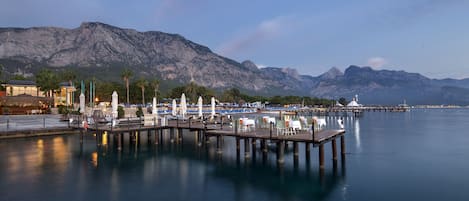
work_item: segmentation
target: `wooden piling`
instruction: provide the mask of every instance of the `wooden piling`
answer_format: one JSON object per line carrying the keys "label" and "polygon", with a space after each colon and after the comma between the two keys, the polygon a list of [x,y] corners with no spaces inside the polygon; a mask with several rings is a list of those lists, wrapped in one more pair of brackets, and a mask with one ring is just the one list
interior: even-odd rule
{"label": "wooden piling", "polygon": [[236,137],[236,150],[239,155],[240,149],[240,138],[238,137]]}
{"label": "wooden piling", "polygon": [[250,156],[250,151],[249,138],[244,138],[244,143],[245,143],[244,147],[245,151],[245,158],[249,158]]}
{"label": "wooden piling", "polygon": [[180,128],[178,130],[178,141],[181,142],[183,141],[183,130],[184,129]]}
{"label": "wooden piling", "polygon": [[221,142],[221,138],[220,140],[221,136],[219,134],[216,138],[217,144],[217,153],[220,154],[222,153]]}
{"label": "wooden piling", "polygon": [[284,162],[284,157],[285,143],[286,145],[285,141],[281,140],[280,139],[277,143],[277,161],[279,164],[283,164]]}
{"label": "wooden piling", "polygon": [[159,144],[159,133],[161,133],[157,130],[155,130],[155,144],[154,142],[155,145]]}
{"label": "wooden piling", "polygon": [[269,152],[268,151],[267,143],[265,139],[262,139],[261,143],[262,151],[265,153]]}
{"label": "wooden piling", "polygon": [[299,150],[298,146],[298,142],[293,142],[294,156],[294,160],[298,161],[299,151],[297,150]]}
{"label": "wooden piling", "polygon": [[311,149],[310,144],[311,143],[305,142],[305,153],[306,161],[307,161],[309,162],[311,157],[310,156],[310,147]]}
{"label": "wooden piling", "polygon": [[256,145],[257,142],[255,138],[252,138],[251,140],[252,150],[253,154],[254,154],[256,150],[256,147],[257,143]]}
{"label": "wooden piling", "polygon": [[336,163],[337,160],[337,152],[336,143],[336,139],[334,138],[331,143],[332,143],[332,147],[333,159]]}
{"label": "wooden piling", "polygon": [[325,165],[324,167],[324,145],[322,144],[320,145],[319,146],[319,159],[320,169],[324,169]]}
{"label": "wooden piling", "polygon": [[174,128],[170,128],[170,142],[173,143],[174,141]]}
{"label": "wooden piling", "polygon": [[341,154],[344,158],[346,152],[345,147],[346,149],[345,144],[345,137],[343,134],[341,137]]}
{"label": "wooden piling", "polygon": [[124,134],[120,133],[117,133],[118,137],[117,135],[118,140],[117,138],[118,144],[118,149],[119,151],[122,150],[122,137],[120,137]]}

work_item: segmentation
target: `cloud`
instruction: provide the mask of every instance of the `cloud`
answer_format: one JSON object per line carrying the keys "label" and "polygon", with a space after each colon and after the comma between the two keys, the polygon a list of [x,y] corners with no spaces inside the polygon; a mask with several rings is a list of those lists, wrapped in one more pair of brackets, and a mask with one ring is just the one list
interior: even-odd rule
{"label": "cloud", "polygon": [[260,23],[253,29],[245,30],[239,35],[224,43],[217,48],[217,52],[222,55],[227,56],[231,56],[238,53],[252,48],[261,44],[261,43],[277,37],[279,36],[286,30],[291,18],[286,16],[281,16],[268,20],[264,21]]}
{"label": "cloud", "polygon": [[369,58],[367,62],[367,65],[374,68],[380,68],[384,65],[388,63],[386,59],[381,57],[371,57],[373,58]]}

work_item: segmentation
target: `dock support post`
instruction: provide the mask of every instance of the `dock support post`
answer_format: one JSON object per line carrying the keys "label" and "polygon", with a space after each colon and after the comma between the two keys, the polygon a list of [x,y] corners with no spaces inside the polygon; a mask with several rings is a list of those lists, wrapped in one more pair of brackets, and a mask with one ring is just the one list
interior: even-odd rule
{"label": "dock support post", "polygon": [[332,147],[333,159],[334,162],[337,162],[337,152],[336,143],[336,139],[334,138],[331,143],[332,143]]}
{"label": "dock support post", "polygon": [[345,138],[343,134],[341,137],[341,152],[342,158],[345,158],[345,152],[346,154],[345,147]]}
{"label": "dock support post", "polygon": [[324,169],[325,165],[324,167],[324,146],[322,143],[319,147],[319,159],[320,169]]}
{"label": "dock support post", "polygon": [[305,142],[305,153],[306,161],[309,162],[310,160],[310,144],[309,142]]}
{"label": "dock support post", "polygon": [[159,131],[155,129],[155,144],[154,142],[155,145],[159,144],[159,134],[160,132]]}
{"label": "dock support post", "polygon": [[254,138],[251,139],[252,151],[254,155],[256,148],[257,143],[256,145],[256,139]]}
{"label": "dock support post", "polygon": [[281,140],[277,142],[277,161],[279,164],[283,164],[284,162],[284,153],[285,145],[285,141]]}
{"label": "dock support post", "polygon": [[220,154],[222,153],[221,142],[221,140],[220,137],[221,139],[220,135],[218,135],[216,136],[217,144],[217,153]]}
{"label": "dock support post", "polygon": [[294,160],[298,161],[299,151],[297,150],[299,150],[298,146],[298,142],[293,142],[294,156]]}
{"label": "dock support post", "polygon": [[240,150],[240,138],[238,137],[236,137],[236,151],[239,156]]}
{"label": "dock support post", "polygon": [[[151,131],[149,128],[147,131],[147,139],[149,145],[151,142]],[[154,130],[155,132],[156,135],[156,130]]]}
{"label": "dock support post", "polygon": [[142,134],[141,131],[136,131],[136,136],[135,134],[137,146],[140,147],[140,145],[141,139],[140,139]]}
{"label": "dock support post", "polygon": [[244,144],[245,154],[245,158],[249,158],[250,156],[250,149],[249,142],[249,138],[244,138],[244,142],[245,146]]}
{"label": "dock support post", "polygon": [[178,141],[181,142],[182,142],[183,138],[183,130],[184,129],[180,128],[178,130]]}
{"label": "dock support post", "polygon": [[122,139],[123,133],[118,133],[116,134],[118,139],[117,138],[118,144],[118,149],[119,151],[122,150]]}
{"label": "dock support post", "polygon": [[170,128],[170,142],[173,143],[174,141],[174,128]]}
{"label": "dock support post", "polygon": [[262,139],[261,144],[262,150],[265,154],[266,153],[268,152],[267,143],[265,139]]}

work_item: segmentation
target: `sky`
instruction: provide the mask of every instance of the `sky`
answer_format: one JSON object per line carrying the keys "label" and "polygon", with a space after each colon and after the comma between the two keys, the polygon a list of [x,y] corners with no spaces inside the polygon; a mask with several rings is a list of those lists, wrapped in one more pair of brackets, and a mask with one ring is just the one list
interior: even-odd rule
{"label": "sky", "polygon": [[143,31],[160,31],[179,34],[190,40],[208,47],[214,52],[237,61],[251,60],[259,66],[283,67],[296,68],[299,73],[316,76],[322,74],[332,67],[344,70],[350,65],[369,66],[378,69],[401,70],[420,73],[431,78],[469,78],[469,0],[321,0],[276,1],[268,0],[238,0],[234,1],[218,0],[37,0],[1,0],[0,13],[0,27],[27,27],[48,26],[76,28],[83,22],[101,22],[115,26]]}

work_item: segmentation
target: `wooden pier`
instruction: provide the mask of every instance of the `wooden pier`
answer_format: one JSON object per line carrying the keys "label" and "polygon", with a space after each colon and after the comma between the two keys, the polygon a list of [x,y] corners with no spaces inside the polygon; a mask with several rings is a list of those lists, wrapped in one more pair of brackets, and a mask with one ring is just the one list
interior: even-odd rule
{"label": "wooden pier", "polygon": [[[237,123],[231,126],[225,123],[209,124],[205,121],[186,119],[188,120],[167,120],[166,125],[156,124],[149,126],[145,126],[141,123],[124,123],[116,127],[111,127],[108,125],[91,125],[88,130],[96,133],[96,139],[99,146],[104,135],[108,138],[113,137],[117,143],[117,149],[122,150],[124,139],[124,134],[128,134],[130,141],[140,140],[139,135],[147,134],[149,142],[151,141],[157,146],[163,138],[163,135],[169,135],[170,143],[183,141],[184,135],[183,129],[195,132],[197,144],[201,146],[210,142],[215,137],[217,154],[223,154],[224,137],[232,137],[236,139],[236,149],[238,156],[241,151],[241,145],[244,144],[244,155],[246,159],[251,158],[251,149],[253,155],[259,148],[263,153],[267,154],[269,150],[269,146],[275,145],[276,149],[277,164],[284,164],[285,159],[285,149],[289,144],[293,144],[293,154],[295,163],[298,162],[299,150],[299,143],[305,143],[305,155],[309,161],[311,146],[319,148],[319,165],[320,169],[324,169],[325,165],[324,147],[327,143],[331,143],[332,153],[332,159],[335,166],[338,159],[336,139],[340,138],[340,143],[342,160],[345,160],[345,130],[323,130],[313,132],[311,129],[307,130],[297,130],[294,134],[282,135],[284,134],[277,135],[277,130],[271,123],[269,128],[246,128],[240,129]],[[74,127],[81,130],[81,142],[83,141],[84,129],[80,127]],[[169,132],[162,132],[165,130],[169,130]],[[107,142],[111,141],[107,138]]]}

